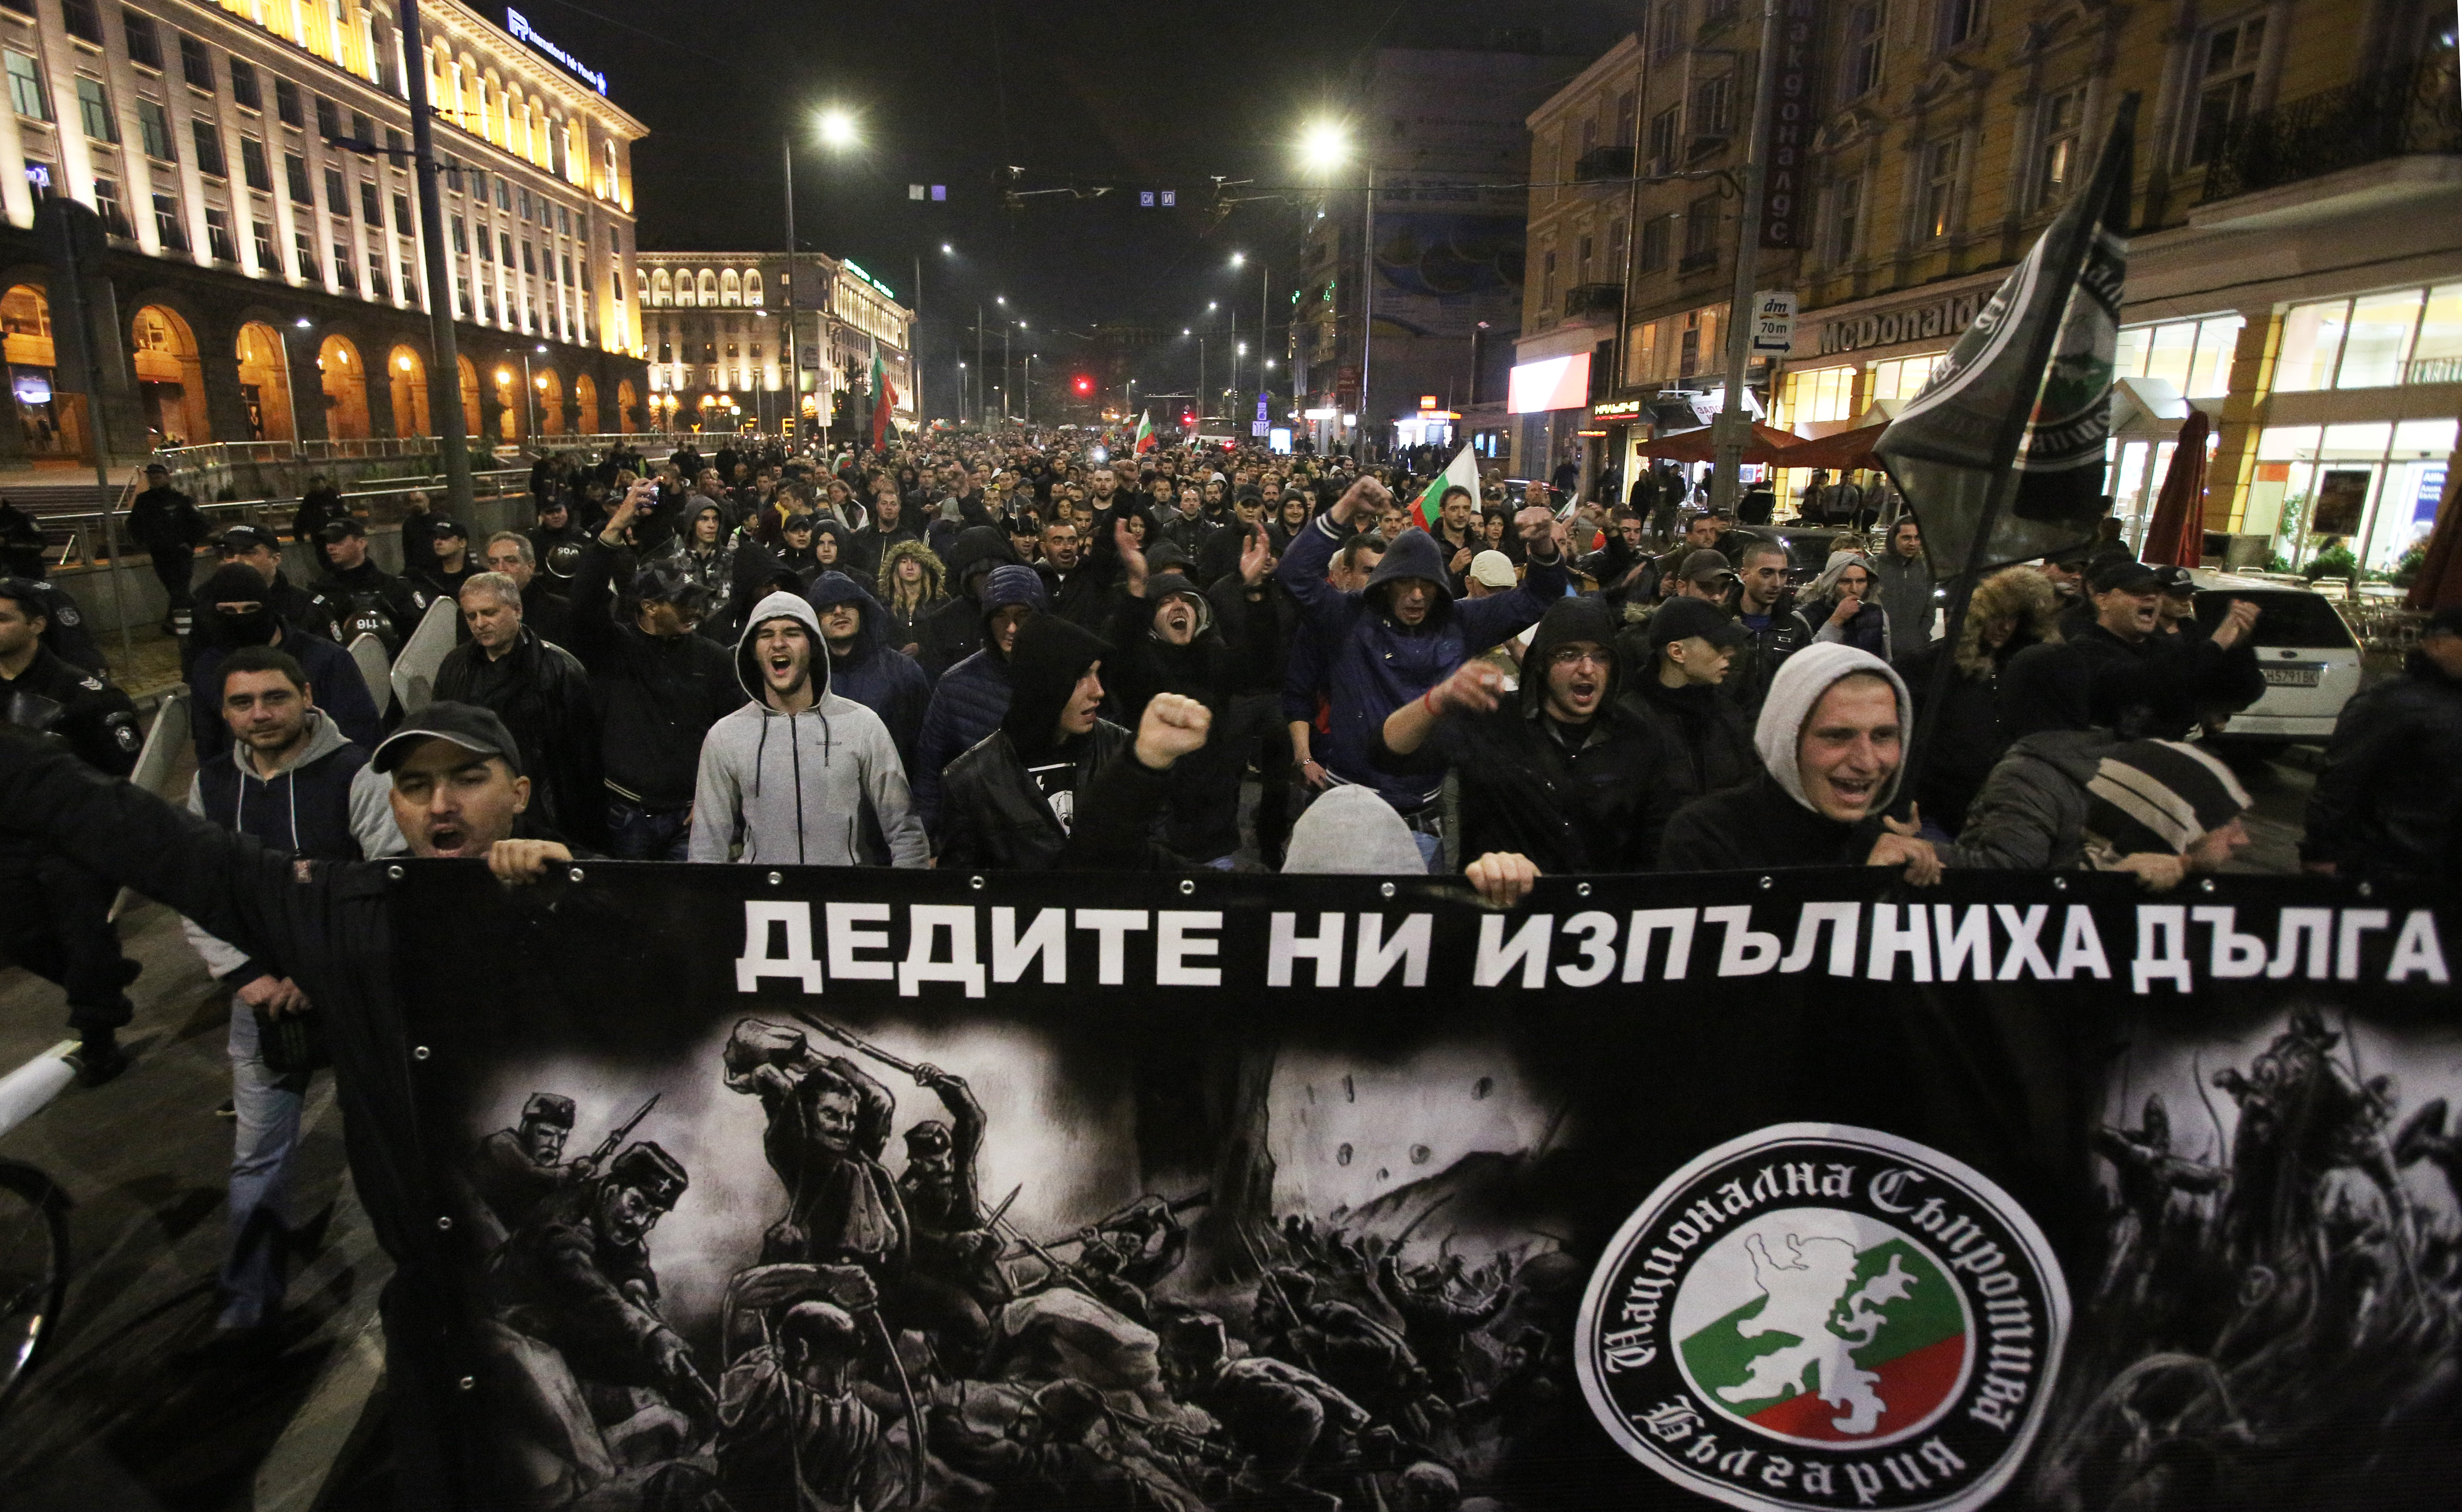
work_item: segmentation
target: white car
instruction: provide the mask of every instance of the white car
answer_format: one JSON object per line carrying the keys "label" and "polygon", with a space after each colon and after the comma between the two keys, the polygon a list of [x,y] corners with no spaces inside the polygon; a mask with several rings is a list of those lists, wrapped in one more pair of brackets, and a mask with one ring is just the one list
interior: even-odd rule
{"label": "white car", "polygon": [[2331,736],[2343,705],[2361,688],[2362,647],[2328,596],[2310,589],[2200,569],[2193,572],[2197,619],[2209,629],[2220,622],[2230,599],[2251,599],[2261,611],[2251,637],[2268,690],[2253,706],[2232,716],[2220,738],[2236,743],[2279,745],[2296,742],[2323,742]]}

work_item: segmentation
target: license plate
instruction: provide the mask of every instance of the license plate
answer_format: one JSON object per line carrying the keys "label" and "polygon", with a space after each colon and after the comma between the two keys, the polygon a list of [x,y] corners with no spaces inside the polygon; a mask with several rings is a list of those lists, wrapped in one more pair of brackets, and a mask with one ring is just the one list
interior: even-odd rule
{"label": "license plate", "polygon": [[2320,684],[2324,668],[2314,666],[2274,666],[2260,668],[2265,681],[2271,685],[2283,686],[2315,687]]}

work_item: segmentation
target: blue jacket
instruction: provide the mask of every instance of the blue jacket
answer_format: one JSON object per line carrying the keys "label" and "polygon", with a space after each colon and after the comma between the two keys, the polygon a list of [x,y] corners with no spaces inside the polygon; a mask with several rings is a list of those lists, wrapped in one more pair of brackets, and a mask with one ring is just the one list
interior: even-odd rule
{"label": "blue jacket", "polygon": [[916,767],[918,744],[932,695],[931,683],[917,661],[890,647],[888,614],[871,594],[848,575],[832,569],[816,574],[803,594],[817,611],[840,604],[855,604],[861,612],[861,627],[852,650],[842,658],[832,654],[829,677],[830,691],[870,707],[883,722],[909,773]]}
{"label": "blue jacket", "polygon": [[[917,761],[910,768],[910,787],[927,829],[937,832],[942,772],[947,765],[1000,726],[1011,700],[1009,664],[996,647],[988,644],[947,669],[935,685],[917,745]],[[1047,612],[1047,596],[1041,577],[1030,568],[1011,563],[995,568],[983,584],[981,616],[986,622],[1000,608],[1026,603],[1038,613]]]}
{"label": "blue jacket", "polygon": [[[1301,635],[1320,642],[1329,690],[1330,732],[1314,753],[1336,778],[1371,787],[1406,815],[1425,808],[1434,795],[1424,778],[1381,770],[1372,761],[1384,719],[1394,709],[1426,692],[1469,659],[1537,622],[1549,605],[1564,594],[1569,580],[1562,559],[1529,559],[1526,578],[1519,588],[1485,598],[1456,601],[1448,588],[1443,551],[1427,530],[1407,529],[1393,541],[1360,594],[1343,594],[1325,579],[1326,569],[1347,535],[1323,515],[1294,536],[1276,574],[1301,605],[1307,620]],[[1400,578],[1420,578],[1435,585],[1436,604],[1419,626],[1406,626],[1387,613],[1388,585]]]}
{"label": "blue jacket", "polygon": [[[296,659],[309,681],[315,706],[331,719],[344,739],[371,752],[383,737],[382,722],[356,661],[340,646],[284,623],[278,648]],[[198,651],[190,672],[192,728],[199,768],[204,769],[227,753],[233,742],[222,715],[219,666],[230,648],[211,644]]]}

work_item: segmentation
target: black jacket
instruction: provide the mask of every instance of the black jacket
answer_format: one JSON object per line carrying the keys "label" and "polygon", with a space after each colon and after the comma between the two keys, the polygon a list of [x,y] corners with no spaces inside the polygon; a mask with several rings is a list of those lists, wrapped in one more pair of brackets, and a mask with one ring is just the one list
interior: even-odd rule
{"label": "black jacket", "polygon": [[105,674],[77,667],[38,644],[27,670],[13,680],[0,675],[0,723],[47,738],[97,770],[121,778],[133,770],[143,743],[133,702]]}
{"label": "black jacket", "polygon": [[1664,832],[1675,812],[1695,798],[1751,782],[1761,767],[1749,729],[1740,712],[1713,685],[1664,686],[1652,665],[1631,680],[1622,703],[1648,730],[1655,754],[1646,785],[1642,869],[1654,865]]}
{"label": "black jacket", "polygon": [[[691,633],[662,640],[598,610],[586,609],[573,615],[569,649],[589,673],[592,697],[597,714],[605,786],[618,794],[655,807],[689,806],[695,793],[702,741],[712,724],[746,702],[728,651],[706,637]],[[606,604],[616,551],[595,540],[584,550],[574,579],[574,598],[584,606]]]}
{"label": "black jacket", "polygon": [[[1043,871],[1061,868],[1074,842],[1036,787],[1006,730],[996,729],[947,765],[942,776],[939,813],[939,866],[965,869]],[[1107,721],[1101,721],[1082,739],[1076,760],[1074,781],[1076,830],[1082,834],[1099,810],[1095,780],[1108,767],[1123,761],[1134,764],[1130,731]]]}
{"label": "black jacket", "polygon": [[550,579],[543,574],[535,574],[522,594],[524,625],[541,638],[562,646],[569,634],[572,614],[570,602],[548,586]]}
{"label": "black jacket", "polygon": [[190,551],[209,534],[209,524],[186,493],[164,485],[139,493],[129,506],[128,526],[133,540],[152,553],[177,555]]}
{"label": "black jacket", "polygon": [[1795,594],[1789,589],[1776,601],[1767,626],[1757,630],[1742,616],[1740,602],[1736,606],[1738,624],[1745,631],[1745,638],[1737,651],[1720,689],[1749,723],[1757,718],[1778,670],[1790,656],[1811,641],[1811,637],[1795,613]]}
{"label": "black jacket", "polygon": [[606,806],[598,721],[586,670],[570,652],[545,641],[525,623],[512,649],[492,662],[475,641],[463,643],[445,656],[436,675],[434,697],[439,701],[478,704],[497,712],[521,751],[523,771],[533,781],[532,804],[549,829],[588,846],[604,845]]}
{"label": "black jacket", "polygon": [[1458,779],[1462,856],[1502,852],[1523,853],[1545,874],[1639,871],[1647,868],[1647,812],[1657,745],[1643,723],[1618,702],[1618,679],[1611,668],[1596,716],[1581,731],[1565,731],[1544,712],[1544,670],[1557,646],[1583,638],[1608,645],[1613,640],[1614,614],[1597,598],[1574,598],[1553,604],[1534,630],[1519,694],[1486,714],[1447,716],[1419,752],[1397,758],[1384,743],[1381,721],[1373,733],[1378,767],[1436,775],[1449,763]]}
{"label": "black jacket", "polygon": [[384,645],[389,658],[398,655],[429,609],[434,597],[430,589],[382,572],[371,559],[356,568],[333,572],[313,584],[302,628],[345,649],[361,634],[375,634]]}
{"label": "black jacket", "polygon": [[480,1423],[439,1421],[423,1404],[467,1413],[450,1383],[480,1368],[480,1344],[464,1330],[448,1276],[447,1236],[433,1220],[449,1210],[446,1194],[428,1182],[429,1164],[400,1155],[419,1143],[421,1121],[400,997],[396,990],[387,868],[398,863],[309,861],[236,833],[17,735],[0,731],[0,833],[43,844],[104,877],[164,904],[253,959],[277,964],[317,1005],[332,1056],[355,1188],[394,1267],[382,1295],[387,1373],[412,1407],[395,1417],[397,1505],[444,1508],[470,1504],[453,1442],[484,1431]]}
{"label": "black jacket", "polygon": [[2070,664],[2084,680],[2088,722],[2113,731],[2116,739],[2182,739],[2197,727],[2201,710],[2213,707],[2242,709],[2262,696],[2265,684],[2247,637],[2226,651],[2207,636],[2148,637],[2131,644],[2097,623],[2085,625],[2052,652],[2052,659]]}
{"label": "black jacket", "polygon": [[1660,845],[1657,871],[1684,872],[1861,866],[1883,832],[1878,816],[1852,825],[1832,820],[1799,804],[1765,771],[1748,785],[1715,793],[1684,805],[1670,820]]}
{"label": "black jacket", "polygon": [[2368,878],[2462,879],[2462,682],[2446,676],[2423,653],[2413,652],[2403,673],[2353,697],[2343,708],[2308,807],[2302,859],[2335,863],[2342,875]]}
{"label": "black jacket", "polygon": [[1145,597],[1120,597],[1110,623],[1101,633],[1113,649],[1103,664],[1102,679],[1122,725],[1134,728],[1155,695],[1171,691],[1204,702],[1215,720],[1207,746],[1177,763],[1164,779],[1170,794],[1163,840],[1176,853],[1199,861],[1231,854],[1239,845],[1238,809],[1245,754],[1227,738],[1226,707],[1240,672],[1237,655],[1224,635],[1241,636],[1246,619],[1244,604],[1228,605],[1236,621],[1219,628],[1214,620],[1221,603],[1209,594],[1199,594],[1199,634],[1185,646],[1173,646],[1153,633],[1153,615],[1165,597],[1195,593],[1189,580],[1176,572],[1163,572],[1148,580]]}
{"label": "black jacket", "polygon": [[1918,729],[1924,731],[1925,754],[1912,792],[1922,817],[1954,835],[1958,833],[1968,809],[2021,730],[2003,711],[2004,671],[2031,645],[2014,637],[1994,656],[1991,671],[1980,676],[1963,665],[1953,672],[1944,696],[1935,708],[1930,697],[1939,659],[1954,655],[1952,641],[1934,640],[1895,659],[1895,666],[1911,693]]}

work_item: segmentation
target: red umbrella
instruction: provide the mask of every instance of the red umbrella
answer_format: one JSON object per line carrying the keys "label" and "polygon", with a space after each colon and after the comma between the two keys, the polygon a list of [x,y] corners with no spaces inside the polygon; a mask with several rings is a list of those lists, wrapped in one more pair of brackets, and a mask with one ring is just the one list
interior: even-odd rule
{"label": "red umbrella", "polygon": [[2194,569],[2202,562],[2203,529],[2202,507],[2205,491],[2208,461],[2206,440],[2212,426],[2203,411],[2192,408],[2182,424],[2140,552],[2140,560],[2149,565],[2174,565]]}
{"label": "red umbrella", "polygon": [[[1695,464],[1714,462],[1713,427],[1702,427],[1653,440],[1635,449],[1641,454],[1653,458]],[[1757,421],[1752,423],[1752,437],[1744,451],[1742,462],[1748,464],[1788,464],[1782,460],[1785,449],[1799,442],[1798,437]]]}
{"label": "red umbrella", "polygon": [[1841,471],[1880,469],[1881,464],[1870,448],[1888,427],[1887,421],[1802,442],[1789,446],[1779,460],[1779,465],[1790,468],[1820,468]]}
{"label": "red umbrella", "polygon": [[2449,466],[2444,493],[2426,550],[2424,560],[2408,592],[2406,603],[2412,610],[2431,612],[2462,603],[2462,467]]}

